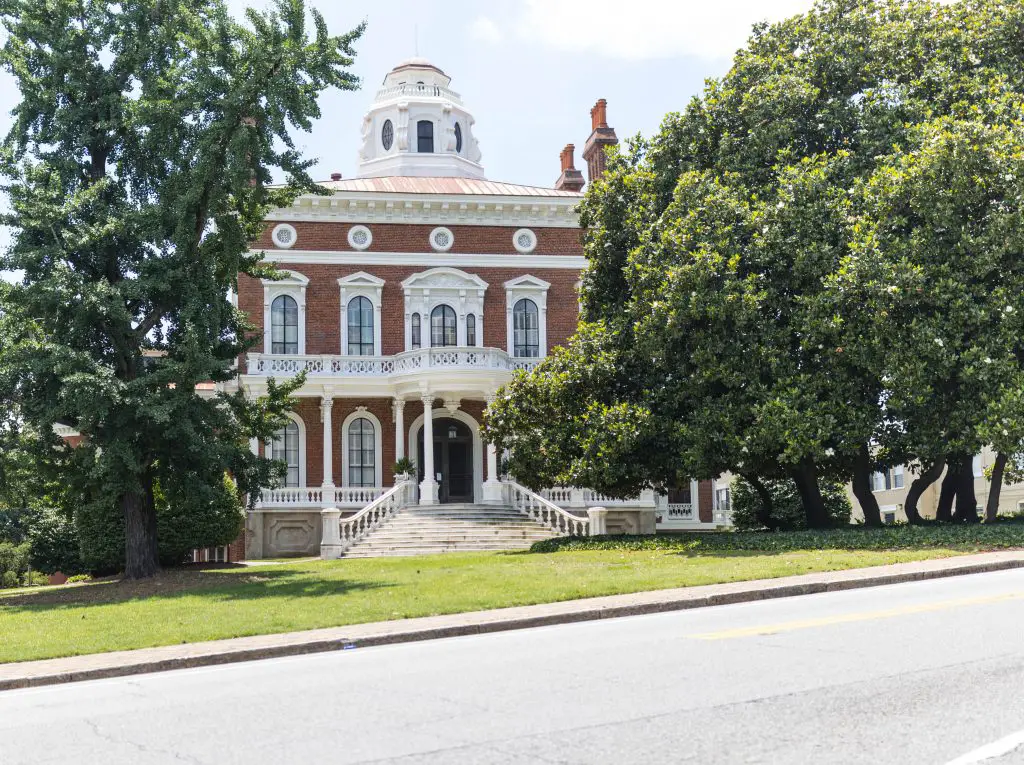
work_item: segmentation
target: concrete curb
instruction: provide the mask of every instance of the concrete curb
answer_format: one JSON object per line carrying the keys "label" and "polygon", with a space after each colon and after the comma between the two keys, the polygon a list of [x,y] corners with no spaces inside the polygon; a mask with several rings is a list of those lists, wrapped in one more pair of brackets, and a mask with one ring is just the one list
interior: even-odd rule
{"label": "concrete curb", "polygon": [[788,577],[784,579],[762,580],[645,592],[433,617],[426,617],[273,635],[267,635],[20,663],[0,664],[0,691],[272,658],[489,633],[587,621],[757,601],[1024,568],[1024,552],[1013,551]]}

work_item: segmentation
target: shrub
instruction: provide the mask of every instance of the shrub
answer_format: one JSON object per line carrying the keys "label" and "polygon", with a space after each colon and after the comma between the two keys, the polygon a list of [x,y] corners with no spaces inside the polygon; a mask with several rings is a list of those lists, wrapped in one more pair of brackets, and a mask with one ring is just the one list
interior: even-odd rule
{"label": "shrub", "polygon": [[8,542],[0,542],[0,588],[7,588],[18,587],[26,581],[29,568],[29,544],[25,543],[18,545]]}
{"label": "shrub", "polygon": [[74,521],[61,511],[50,509],[42,512],[34,524],[30,533],[31,551],[30,559],[33,568],[49,574],[61,572],[69,576],[83,572],[83,564],[78,535]]}
{"label": "shrub", "polygon": [[74,517],[75,530],[78,540],[82,567],[85,572],[99,575],[116,573],[123,570],[125,557],[125,534],[123,517],[119,508],[103,499],[83,503],[75,512]]}
{"label": "shrub", "polygon": [[[764,483],[771,493],[773,505],[769,529],[785,531],[807,529],[806,514],[793,480],[776,480],[764,479]],[[749,482],[737,476],[732,483],[732,522],[739,530],[754,530],[767,528],[758,518],[762,503],[760,497]],[[852,513],[852,507],[844,486],[838,482],[821,480],[820,487],[827,511],[833,526],[849,525]]]}

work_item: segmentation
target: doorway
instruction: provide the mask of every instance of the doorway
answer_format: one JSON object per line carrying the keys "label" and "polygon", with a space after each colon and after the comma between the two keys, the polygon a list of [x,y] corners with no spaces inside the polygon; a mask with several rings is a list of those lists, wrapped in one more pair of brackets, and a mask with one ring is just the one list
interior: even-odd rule
{"label": "doorway", "polygon": [[[434,418],[433,423],[433,447],[435,479],[439,484],[438,497],[439,503],[472,503],[474,499],[473,436],[468,426],[460,421],[450,418]],[[424,452],[423,429],[420,428],[418,438],[418,452],[420,456],[418,468],[420,482],[425,478],[423,459]]]}

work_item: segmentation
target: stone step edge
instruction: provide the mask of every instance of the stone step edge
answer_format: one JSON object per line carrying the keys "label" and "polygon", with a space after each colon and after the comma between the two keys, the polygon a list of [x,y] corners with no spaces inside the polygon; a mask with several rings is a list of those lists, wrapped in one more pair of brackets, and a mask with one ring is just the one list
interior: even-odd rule
{"label": "stone step edge", "polygon": [[1015,550],[1009,558],[1005,552],[945,559],[751,581],[617,595],[484,611],[276,634],[20,663],[0,664],[0,691],[290,656],[498,632],[637,615],[657,613],[912,582],[1024,568],[1024,553]]}

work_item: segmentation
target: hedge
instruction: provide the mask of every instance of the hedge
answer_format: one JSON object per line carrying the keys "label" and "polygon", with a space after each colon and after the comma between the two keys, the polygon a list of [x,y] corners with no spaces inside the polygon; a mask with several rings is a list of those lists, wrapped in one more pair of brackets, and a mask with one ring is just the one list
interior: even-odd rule
{"label": "hedge", "polygon": [[780,532],[705,532],[650,536],[561,537],[534,543],[530,552],[541,553],[594,550],[653,551],[661,550],[695,554],[729,551],[744,551],[774,553],[802,550],[828,549],[851,550],[907,550],[927,548],[947,548],[961,550],[982,550],[1024,548],[1024,519],[1005,519],[993,524],[909,526],[905,525],[870,528],[859,526],[827,530]]}
{"label": "hedge", "polygon": [[25,583],[29,567],[29,547],[27,543],[17,545],[7,542],[0,542],[0,588],[13,588]]}

